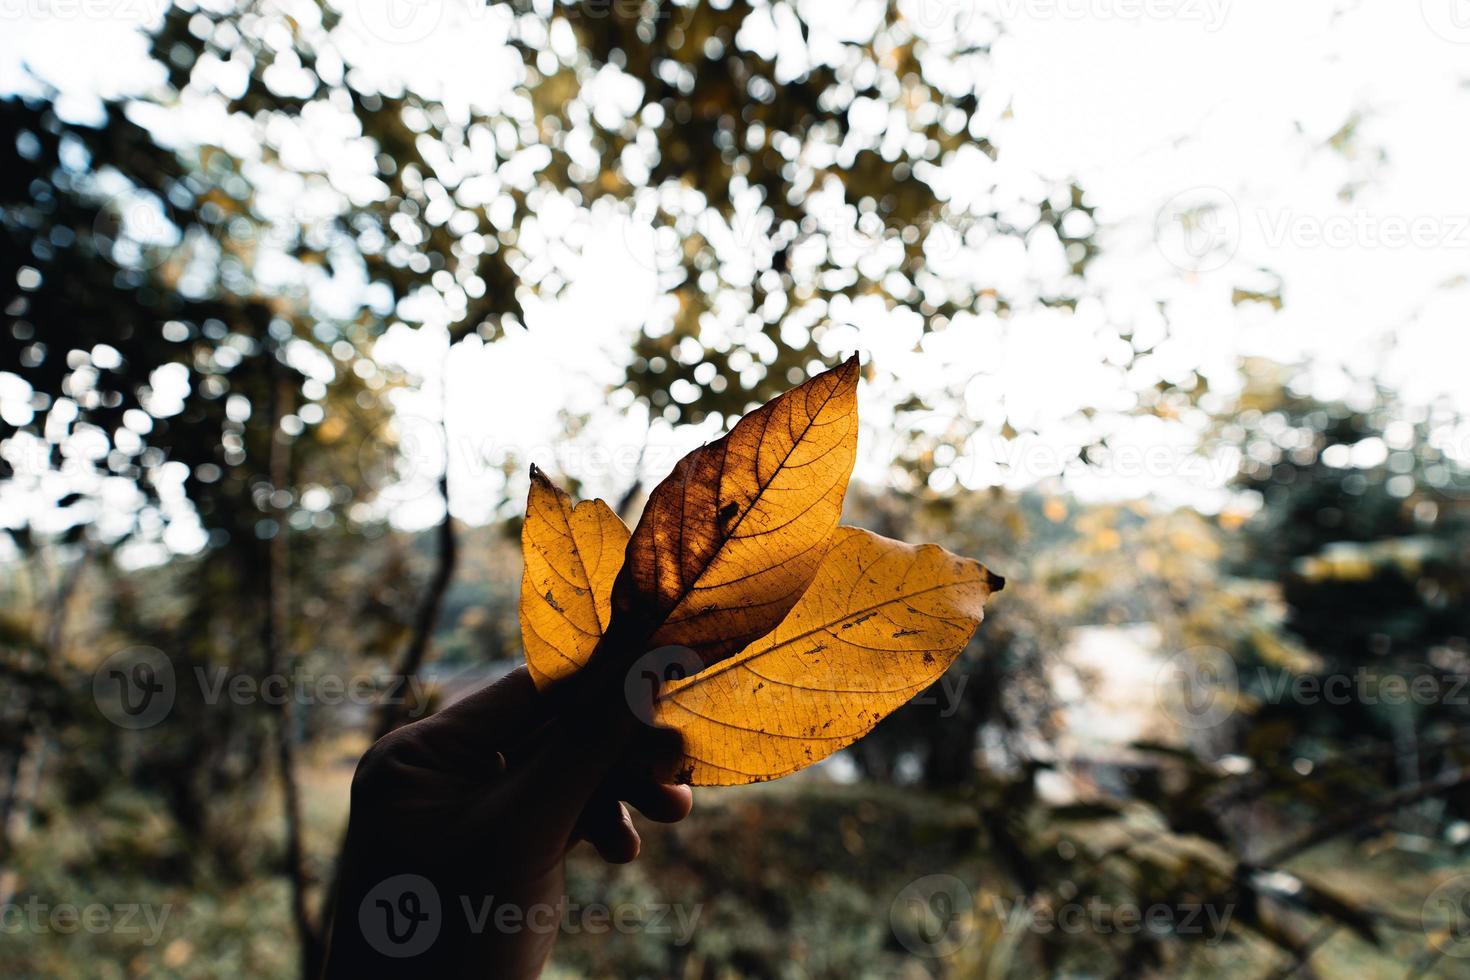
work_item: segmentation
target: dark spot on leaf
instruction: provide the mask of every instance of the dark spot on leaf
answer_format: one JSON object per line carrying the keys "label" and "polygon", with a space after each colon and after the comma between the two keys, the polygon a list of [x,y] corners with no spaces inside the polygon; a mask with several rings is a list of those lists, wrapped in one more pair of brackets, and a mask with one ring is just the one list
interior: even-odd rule
{"label": "dark spot on leaf", "polygon": [[876,615],[876,610],[865,614],[843,625],[841,629],[845,630],[864,622]]}
{"label": "dark spot on leaf", "polygon": [[922,631],[918,629],[900,629],[892,634],[892,638],[898,638],[920,634]]}
{"label": "dark spot on leaf", "polygon": [[721,508],[718,514],[718,518],[721,523],[726,523],[735,517],[739,510],[738,503],[732,501]]}
{"label": "dark spot on leaf", "polygon": [[552,591],[548,589],[544,597],[545,601],[555,610],[560,613],[564,611],[563,607],[557,602],[553,595]]}

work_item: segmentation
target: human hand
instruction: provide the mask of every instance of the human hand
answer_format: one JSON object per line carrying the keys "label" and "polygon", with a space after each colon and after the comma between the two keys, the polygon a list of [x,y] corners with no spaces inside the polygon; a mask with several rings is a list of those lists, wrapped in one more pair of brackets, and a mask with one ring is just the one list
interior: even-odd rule
{"label": "human hand", "polygon": [[[391,732],[371,747],[360,762],[353,783],[349,834],[326,971],[328,978],[396,975],[516,978],[537,976],[550,952],[560,920],[564,857],[579,840],[588,840],[608,862],[625,863],[638,856],[640,841],[623,801],[656,822],[678,822],[691,812],[692,791],[647,775],[679,756],[679,736],[670,730],[643,727],[624,709],[551,716],[549,697],[538,691],[524,667],[504,678],[429,717]],[[517,906],[517,929],[498,929],[493,909]]]}

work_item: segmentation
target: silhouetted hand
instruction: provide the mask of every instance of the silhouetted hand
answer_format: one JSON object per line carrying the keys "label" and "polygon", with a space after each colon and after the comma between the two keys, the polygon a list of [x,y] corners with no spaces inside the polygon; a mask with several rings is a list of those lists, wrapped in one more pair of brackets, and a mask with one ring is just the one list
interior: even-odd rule
{"label": "silhouetted hand", "polygon": [[548,957],[561,920],[564,856],[580,840],[588,840],[607,862],[629,863],[641,845],[623,800],[654,821],[677,822],[691,812],[691,789],[659,782],[649,775],[678,756],[678,736],[669,730],[644,727],[621,705],[549,719],[549,698],[538,692],[524,667],[519,670],[435,714],[386,735],[363,756],[353,781],[348,839],[326,971],[330,979],[387,976],[520,978],[537,976]]}

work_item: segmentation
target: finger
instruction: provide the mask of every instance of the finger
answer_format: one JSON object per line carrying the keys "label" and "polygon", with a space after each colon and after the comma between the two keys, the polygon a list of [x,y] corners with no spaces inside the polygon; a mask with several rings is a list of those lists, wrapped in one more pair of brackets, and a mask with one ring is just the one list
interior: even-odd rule
{"label": "finger", "polygon": [[680,733],[670,728],[639,725],[636,729],[630,744],[618,763],[615,778],[625,781],[637,779],[660,783],[673,783],[686,782],[688,778],[681,778],[680,773],[686,770],[688,763],[684,749],[684,739]]}
{"label": "finger", "polygon": [[677,823],[688,816],[693,806],[693,794],[690,787],[683,785],[673,785],[642,779],[623,782],[614,790],[618,797],[634,807],[647,819],[661,823]]}
{"label": "finger", "polygon": [[626,748],[630,734],[627,724],[607,720],[601,724],[558,718],[540,731],[521,756],[511,756],[510,767],[496,795],[516,802],[530,837],[547,842],[569,839],[580,818]]}
{"label": "finger", "polygon": [[580,825],[581,836],[592,844],[602,858],[610,864],[627,864],[638,856],[641,846],[641,840],[625,807],[616,797],[599,794],[590,802],[583,815]]}

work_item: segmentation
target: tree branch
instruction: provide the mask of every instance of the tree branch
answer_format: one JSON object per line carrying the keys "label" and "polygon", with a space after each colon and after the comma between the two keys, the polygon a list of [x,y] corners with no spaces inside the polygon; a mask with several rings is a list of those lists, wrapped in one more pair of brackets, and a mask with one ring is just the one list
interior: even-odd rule
{"label": "tree branch", "polygon": [[[438,487],[444,506],[444,514],[436,530],[438,548],[435,567],[415,610],[409,639],[392,672],[388,693],[380,704],[373,730],[374,742],[389,733],[401,724],[406,715],[406,695],[427,657],[445,594],[457,564],[457,537],[450,513],[448,439],[447,421],[442,421],[445,450],[444,469],[439,478]],[[323,949],[330,946],[346,848],[345,829],[334,862],[332,877],[321,904]]]}
{"label": "tree branch", "polygon": [[[317,976],[322,960],[321,938],[311,918],[306,899],[307,886],[303,840],[300,792],[295,751],[295,710],[290,698],[275,699],[277,761],[282,784],[286,866],[291,886],[292,916],[298,938],[303,979]],[[276,532],[268,541],[263,586],[265,609],[262,626],[266,678],[278,676],[290,669],[289,640],[289,559],[288,522],[283,508],[276,508]],[[287,487],[290,476],[290,444],[281,432],[280,422],[289,409],[291,394],[288,380],[280,374],[279,361],[273,356],[269,362],[272,388],[269,422],[269,475],[273,492]]]}
{"label": "tree branch", "polygon": [[1435,780],[1395,791],[1364,806],[1323,822],[1273,850],[1261,862],[1242,862],[1243,867],[1253,868],[1278,866],[1307,851],[1340,835],[1366,826],[1376,819],[1423,800],[1470,785],[1470,773],[1459,770],[1453,770]]}
{"label": "tree branch", "polygon": [[439,490],[444,502],[444,516],[436,528],[437,556],[435,567],[415,610],[410,637],[392,673],[387,695],[380,704],[373,735],[374,742],[401,724],[407,709],[406,700],[411,681],[420,671],[427,656],[444,597],[457,563],[457,538],[449,508],[449,488],[447,467],[439,480]]}

